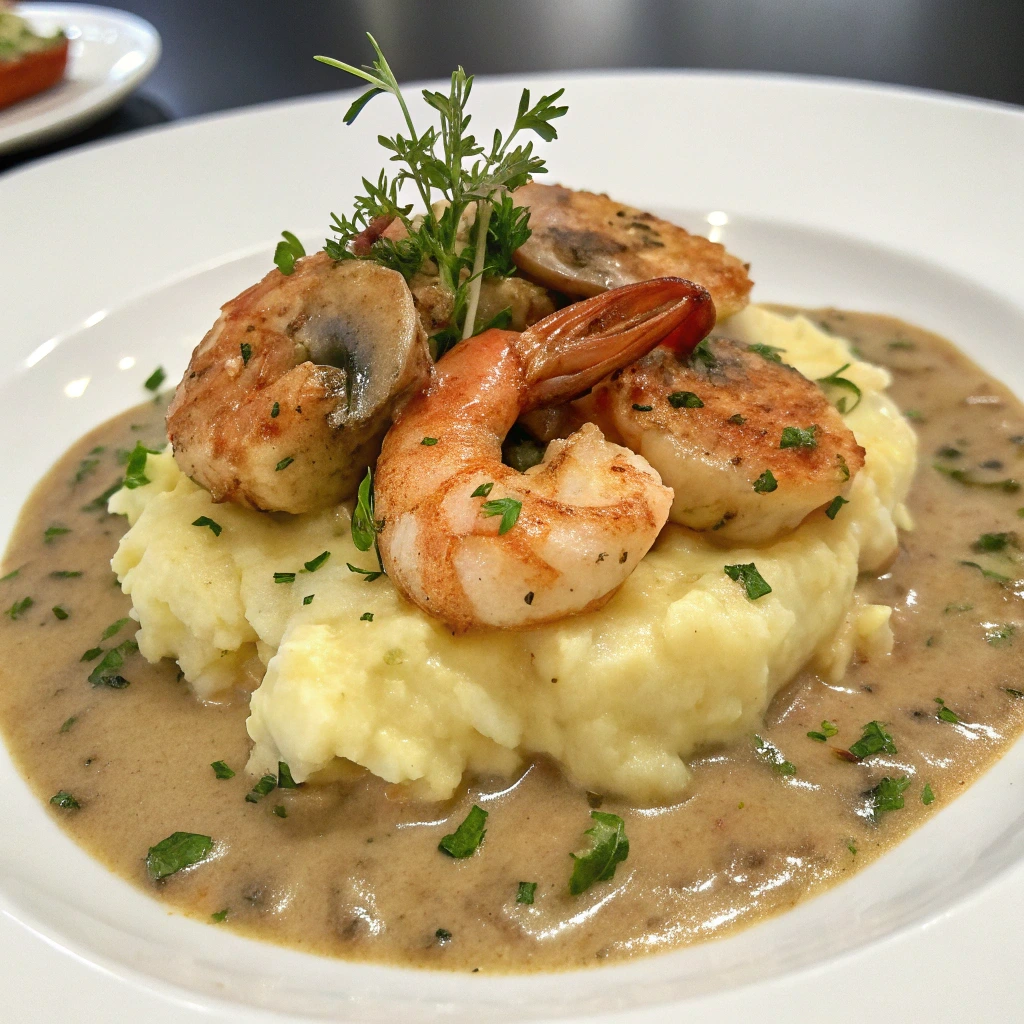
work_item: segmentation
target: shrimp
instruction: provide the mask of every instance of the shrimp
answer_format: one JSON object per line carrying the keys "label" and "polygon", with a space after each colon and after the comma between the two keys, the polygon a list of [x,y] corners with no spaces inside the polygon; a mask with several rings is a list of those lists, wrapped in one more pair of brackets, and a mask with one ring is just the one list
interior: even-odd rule
{"label": "shrimp", "polygon": [[512,193],[516,205],[529,207],[531,236],[512,256],[520,271],[533,281],[571,296],[588,297],[607,289],[660,276],[676,276],[695,282],[710,291],[719,319],[725,319],[745,307],[752,287],[748,267],[718,244],[644,211],[624,205],[604,195],[530,182]]}
{"label": "shrimp", "polygon": [[714,327],[714,306],[706,290],[679,279],[658,279],[618,289],[558,311],[522,333],[492,329],[458,345],[438,362],[428,387],[406,405],[384,440],[375,478],[376,513],[383,522],[378,541],[382,562],[392,581],[409,600],[458,631],[477,626],[509,628],[531,626],[602,606],[623,582],[652,545],[666,521],[673,495],[642,456],[607,441],[593,423],[548,446],[543,462],[522,474],[501,462],[501,442],[522,411],[566,401],[662,342],[684,353]]}
{"label": "shrimp", "polygon": [[617,373],[576,406],[577,415],[591,415],[608,433],[645,457],[675,493],[670,520],[694,529],[714,531],[714,536],[728,543],[762,543],[799,525],[809,514],[848,492],[866,454],[820,387],[770,353],[760,355],[759,348],[720,338],[704,342],[695,356],[684,362],[660,347]]}
{"label": "shrimp", "polygon": [[360,259],[335,263],[323,252],[300,259],[289,277],[276,270],[223,306],[220,317],[196,349],[167,413],[167,428],[176,461],[183,472],[210,491],[215,501],[228,501],[263,510],[297,513],[333,506],[354,493],[367,464],[374,459],[397,406],[427,381],[431,364],[427,342],[409,288],[399,273]]}

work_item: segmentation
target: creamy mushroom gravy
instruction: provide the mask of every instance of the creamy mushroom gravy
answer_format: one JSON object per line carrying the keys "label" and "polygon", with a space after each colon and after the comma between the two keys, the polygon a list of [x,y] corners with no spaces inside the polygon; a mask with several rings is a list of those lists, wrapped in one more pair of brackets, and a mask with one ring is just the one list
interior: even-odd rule
{"label": "creamy mushroom gravy", "polygon": [[[894,372],[893,396],[920,432],[920,469],[909,503],[917,528],[905,534],[891,571],[859,584],[866,599],[892,604],[896,648],[889,659],[853,665],[838,687],[804,675],[776,698],[761,734],[796,770],[788,776],[756,753],[754,736],[698,758],[691,790],[677,806],[642,810],[580,791],[544,762],[533,764],[516,780],[477,779],[457,801],[441,806],[412,803],[374,777],[274,791],[255,803],[244,800],[255,780],[245,774],[247,688],[223,703],[200,706],[171,662],[150,666],[136,654],[125,656],[123,688],[90,685],[86,650],[113,647],[132,635],[133,621],[102,638],[130,609],[107,565],[126,526],[92,499],[119,477],[125,449],[161,441],[163,406],[151,403],[117,417],[75,444],[40,484],[23,511],[5,558],[0,629],[0,725],[24,776],[42,801],[65,791],[81,806],[49,809],[68,834],[111,869],[181,912],[253,936],[332,956],[468,971],[549,970],[590,965],[720,935],[787,908],[867,864],[955,797],[1009,747],[1024,725],[1024,635],[1016,535],[1024,493],[1007,481],[1024,472],[1024,406],[942,338],[882,316],[821,310],[808,314]],[[571,858],[597,806],[624,817],[631,850],[612,880],[570,897]],[[146,850],[175,831],[206,834],[216,841],[211,858],[156,883],[146,875]],[[455,861],[436,849],[476,802],[490,812],[486,837],[474,856]],[[840,757],[873,721],[884,723],[898,753],[878,752],[858,763]],[[883,778],[907,781],[901,806],[872,819],[873,790]],[[532,906],[515,902],[520,881],[538,883]],[[209,765],[222,759],[237,773],[220,781]],[[822,722],[835,723],[837,734],[824,738]]]}

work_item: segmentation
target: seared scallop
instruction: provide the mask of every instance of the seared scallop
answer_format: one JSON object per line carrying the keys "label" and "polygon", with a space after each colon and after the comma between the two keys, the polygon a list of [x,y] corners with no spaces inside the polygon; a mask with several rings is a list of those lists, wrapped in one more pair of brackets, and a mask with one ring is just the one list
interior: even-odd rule
{"label": "seared scallop", "polygon": [[807,516],[848,492],[851,482],[864,463],[864,451],[819,386],[768,352],[726,339],[708,339],[684,362],[661,347],[612,376],[593,397],[592,406],[600,423],[606,419],[630,449],[643,455],[676,492],[669,519],[694,529],[711,531],[728,543],[762,543],[799,525]]}
{"label": "seared scallop", "polygon": [[614,287],[658,277],[680,277],[701,285],[711,293],[720,321],[745,307],[752,285],[745,265],[721,245],[641,210],[621,204],[605,195],[531,182],[512,193],[516,204],[530,208],[531,237],[512,256],[520,270],[531,279],[547,287],[574,297],[588,297]]}

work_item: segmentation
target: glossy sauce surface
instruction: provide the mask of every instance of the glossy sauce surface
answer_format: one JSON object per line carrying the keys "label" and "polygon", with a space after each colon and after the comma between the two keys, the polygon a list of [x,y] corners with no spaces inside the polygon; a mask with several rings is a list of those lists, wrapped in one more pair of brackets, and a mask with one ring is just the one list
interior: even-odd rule
{"label": "glossy sauce surface", "polygon": [[[83,662],[85,651],[113,648],[132,636],[134,621],[105,636],[129,611],[108,564],[126,524],[93,500],[123,472],[124,452],[140,440],[154,448],[161,443],[163,406],[151,403],[118,417],[76,444],[42,483],[26,507],[7,553],[0,583],[0,727],[25,777],[42,800],[68,792],[80,807],[49,808],[73,838],[115,871],[169,905],[219,926],[328,955],[458,970],[546,970],[585,966],[715,936],[778,912],[865,865],[956,796],[1004,751],[1024,726],[1024,585],[1016,534],[1024,497],[1013,478],[1024,475],[1024,407],[943,339],[885,317],[817,310],[812,316],[895,373],[891,394],[920,431],[920,466],[909,504],[915,522],[888,573],[859,584],[864,599],[894,606],[895,651],[889,658],[853,665],[840,686],[801,676],[774,701],[761,735],[795,771],[774,769],[750,737],[699,758],[687,799],[672,808],[638,809],[580,791],[549,764],[535,763],[517,780],[477,779],[457,801],[439,806],[404,801],[400,792],[365,774],[346,781],[274,790],[254,803],[245,800],[255,780],[246,775],[248,679],[226,703],[200,706],[171,662],[152,666],[126,649],[121,688],[88,683],[99,658]],[[592,808],[623,816],[631,851],[612,879],[573,897],[566,886]],[[209,835],[215,843],[211,858],[156,883],[146,874],[146,850],[177,830]],[[490,812],[486,837],[475,856],[456,861],[437,851],[438,840],[457,826],[475,802]],[[841,756],[873,721],[882,722],[896,749],[857,761]],[[881,779],[907,780],[900,808],[873,814]],[[515,902],[521,881],[538,883],[532,906]],[[209,765],[222,759],[237,774],[220,781]],[[836,735],[815,739],[824,721],[836,725]]]}

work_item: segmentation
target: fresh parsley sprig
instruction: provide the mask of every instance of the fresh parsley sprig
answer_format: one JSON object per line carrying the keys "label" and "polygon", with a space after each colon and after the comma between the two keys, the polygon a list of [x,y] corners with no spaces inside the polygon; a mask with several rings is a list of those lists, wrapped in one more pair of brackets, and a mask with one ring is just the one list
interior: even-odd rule
{"label": "fresh parsley sprig", "polygon": [[[515,272],[511,253],[529,238],[529,210],[515,206],[508,193],[546,170],[543,158],[535,153],[533,140],[522,141],[530,132],[549,142],[558,136],[552,122],[569,109],[559,104],[562,88],[532,104],[529,91],[524,88],[513,126],[507,135],[496,129],[487,147],[470,132],[471,116],[466,111],[474,80],[461,66],[452,74],[449,91],[422,90],[423,101],[438,114],[438,122],[418,131],[396,77],[373,36],[368,34],[376,59],[362,68],[322,55],[315,59],[361,79],[371,87],[352,102],[343,120],[350,125],[375,96],[388,93],[398,102],[407,131],[377,138],[398,169],[390,175],[383,169],[375,182],[363,177],[364,194],[354,198],[352,216],[332,214],[331,230],[336,234],[323,248],[333,259],[370,258],[408,277],[433,262],[441,285],[451,296],[450,322],[443,333],[445,346],[474,333],[480,283],[483,276],[508,276]],[[406,183],[415,187],[425,212],[414,220],[411,205],[403,205],[398,196]],[[471,242],[459,237],[465,213],[476,205]],[[405,227],[406,237],[397,240],[380,234],[396,218]],[[295,259],[286,246],[277,262],[283,273],[291,273]],[[439,198],[448,205],[434,207]]]}

